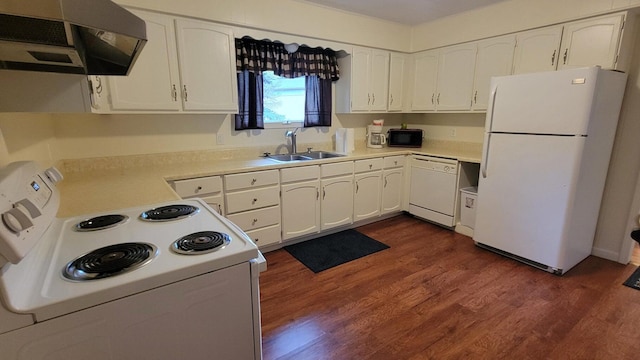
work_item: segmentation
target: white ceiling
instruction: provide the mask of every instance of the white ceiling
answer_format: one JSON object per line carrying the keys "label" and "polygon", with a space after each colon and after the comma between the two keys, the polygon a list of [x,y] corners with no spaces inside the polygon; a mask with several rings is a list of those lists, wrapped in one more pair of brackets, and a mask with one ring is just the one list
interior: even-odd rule
{"label": "white ceiling", "polygon": [[395,22],[410,25],[415,25],[431,21],[442,17],[467,11],[500,2],[506,0],[305,0],[308,1],[330,7],[370,16]]}

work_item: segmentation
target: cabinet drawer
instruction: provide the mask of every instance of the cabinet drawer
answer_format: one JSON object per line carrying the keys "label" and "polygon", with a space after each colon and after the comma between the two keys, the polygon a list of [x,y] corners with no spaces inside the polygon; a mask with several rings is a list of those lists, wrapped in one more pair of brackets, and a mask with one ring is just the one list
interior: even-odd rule
{"label": "cabinet drawer", "polygon": [[269,171],[264,171],[225,175],[224,177],[225,187],[226,191],[233,190],[262,187],[261,186],[275,185],[279,183],[279,177],[278,170],[267,170]]}
{"label": "cabinet drawer", "polygon": [[243,212],[227,216],[227,218],[240,227],[243,231],[248,231],[280,223],[280,206],[274,206],[272,207]]}
{"label": "cabinet drawer", "polygon": [[347,162],[342,162],[338,163],[326,164],[321,165],[321,175],[323,178],[336,176],[353,174],[354,170],[354,162],[349,161]]}
{"label": "cabinet drawer", "polygon": [[398,155],[400,156],[393,156],[385,157],[384,160],[384,168],[387,169],[397,167],[403,167],[405,163],[405,159],[406,157],[402,155]]}
{"label": "cabinet drawer", "polygon": [[305,166],[289,168],[284,169],[280,170],[281,172],[281,182],[284,183],[299,181],[302,181],[318,179],[320,171],[318,165],[314,165],[312,166]]}
{"label": "cabinet drawer", "polygon": [[178,180],[174,182],[174,187],[176,192],[181,198],[198,197],[213,193],[222,192],[222,180],[220,176],[212,176],[210,177],[197,178],[182,180]]}
{"label": "cabinet drawer", "polygon": [[364,172],[368,171],[381,170],[383,166],[383,159],[381,158],[373,158],[375,159],[371,159],[359,160],[355,161],[355,172],[357,173]]}
{"label": "cabinet drawer", "polygon": [[281,240],[281,228],[280,224],[276,224],[271,226],[259,229],[245,232],[259,247],[262,247],[271,244],[279,243]]}
{"label": "cabinet drawer", "polygon": [[230,214],[242,211],[257,209],[280,204],[279,203],[279,186],[273,186],[271,187],[227,193],[225,196],[225,200],[227,209],[226,213]]}

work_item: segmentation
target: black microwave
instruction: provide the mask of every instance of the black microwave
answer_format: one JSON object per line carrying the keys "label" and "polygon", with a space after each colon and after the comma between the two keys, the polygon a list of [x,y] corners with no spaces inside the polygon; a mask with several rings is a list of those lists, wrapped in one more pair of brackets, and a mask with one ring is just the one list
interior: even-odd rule
{"label": "black microwave", "polygon": [[388,146],[393,147],[421,147],[423,138],[423,131],[420,129],[389,129],[387,138],[387,142]]}

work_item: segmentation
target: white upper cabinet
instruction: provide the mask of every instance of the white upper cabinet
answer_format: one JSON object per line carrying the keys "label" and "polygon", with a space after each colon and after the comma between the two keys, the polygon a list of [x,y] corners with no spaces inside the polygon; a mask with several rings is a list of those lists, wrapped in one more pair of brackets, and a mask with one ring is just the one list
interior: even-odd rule
{"label": "white upper cabinet", "polygon": [[94,87],[107,80],[110,94],[102,94],[103,86],[95,90],[97,96],[110,96],[110,104],[111,110],[118,111],[134,110],[163,111],[178,111],[182,109],[178,99],[179,71],[175,39],[174,19],[163,15],[131,10],[137,15],[145,20],[147,27],[147,34],[148,40],[128,76],[119,76],[101,77],[94,81]]}
{"label": "white upper cabinet", "polygon": [[176,21],[178,44],[178,53],[182,86],[181,91],[184,110],[210,111],[238,112],[236,67],[235,60],[235,44],[233,35],[230,28],[223,27],[204,22],[180,19]]}
{"label": "white upper cabinet", "polygon": [[624,14],[615,14],[617,15],[608,16],[565,24],[562,40],[561,57],[558,68],[561,69],[599,65],[603,68],[608,69],[615,69],[620,41],[624,20]]}
{"label": "white upper cabinet", "polygon": [[470,110],[471,104],[471,94],[473,86],[474,68],[476,53],[476,43],[448,47],[438,50],[427,51],[416,54],[414,58],[414,80],[411,109],[415,111],[444,110]]}
{"label": "white upper cabinet", "polygon": [[439,58],[437,87],[436,104],[436,110],[470,110],[471,106],[471,95],[473,86],[476,52],[476,43],[448,47],[441,50]]}
{"label": "white upper cabinet", "polygon": [[494,38],[478,42],[475,68],[474,87],[472,101],[472,110],[486,110],[489,97],[490,78],[494,76],[499,76],[510,75],[512,70],[515,44],[515,35],[510,35]]}
{"label": "white upper cabinet", "polygon": [[147,25],[148,42],[143,49],[129,76],[91,76],[94,93],[94,112],[128,112],[153,113],[188,112],[213,113],[237,113],[237,84],[235,66],[235,47],[233,34],[230,28],[205,22],[182,19],[146,11],[132,10],[135,14],[144,19]]}
{"label": "white upper cabinet", "polygon": [[414,55],[413,64],[413,82],[412,95],[411,110],[416,111],[435,110],[435,101],[436,87],[438,75],[438,59],[439,51],[433,50],[418,53]]}
{"label": "white upper cabinet", "polygon": [[563,27],[561,25],[544,28],[520,33],[516,35],[516,45],[514,57],[514,69],[513,74],[518,74],[545,71],[551,71],[556,70],[560,57],[560,45]]}
{"label": "white upper cabinet", "polygon": [[404,77],[407,58],[406,54],[395,53],[391,53],[390,57],[389,74],[389,92],[388,105],[387,107],[388,111],[402,111],[403,109]]}
{"label": "white upper cabinet", "polygon": [[385,112],[387,108],[389,73],[389,52],[359,47],[354,47],[351,55],[338,60],[341,73],[341,78],[336,84],[336,110],[339,112]]}

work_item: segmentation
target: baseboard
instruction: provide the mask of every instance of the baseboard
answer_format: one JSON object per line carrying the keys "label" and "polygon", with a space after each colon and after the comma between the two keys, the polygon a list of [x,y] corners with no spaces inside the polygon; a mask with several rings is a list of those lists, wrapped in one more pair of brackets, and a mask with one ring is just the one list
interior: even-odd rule
{"label": "baseboard", "polygon": [[616,252],[599,248],[595,247],[593,247],[591,253],[592,255],[609,260],[617,262],[619,262],[619,252]]}

